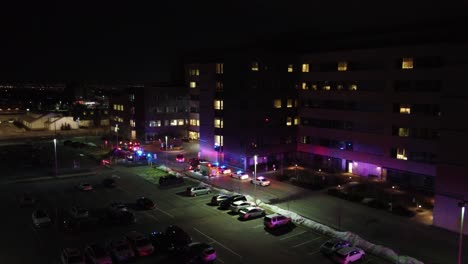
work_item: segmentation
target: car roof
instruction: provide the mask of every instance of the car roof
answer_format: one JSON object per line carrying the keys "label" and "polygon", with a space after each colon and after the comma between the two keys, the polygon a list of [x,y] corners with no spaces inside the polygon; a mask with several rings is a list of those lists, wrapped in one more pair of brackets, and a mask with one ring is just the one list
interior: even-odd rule
{"label": "car roof", "polygon": [[358,251],[362,250],[356,247],[345,247],[340,249],[336,252],[338,253],[341,254],[347,254],[351,252],[352,251]]}
{"label": "car roof", "polygon": [[249,211],[255,209],[260,209],[264,210],[262,208],[255,206],[248,206],[250,207],[245,207],[244,210],[248,210]]}

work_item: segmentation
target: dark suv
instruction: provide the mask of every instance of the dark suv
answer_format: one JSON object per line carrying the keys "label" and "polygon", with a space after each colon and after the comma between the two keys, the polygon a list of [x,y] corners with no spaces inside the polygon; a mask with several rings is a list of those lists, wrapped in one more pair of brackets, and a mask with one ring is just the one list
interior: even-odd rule
{"label": "dark suv", "polygon": [[231,204],[232,203],[238,201],[247,201],[246,197],[243,195],[234,195],[220,202],[219,207],[221,209],[229,209]]}
{"label": "dark suv", "polygon": [[162,186],[166,186],[183,184],[184,183],[184,179],[182,177],[178,177],[174,175],[170,175],[166,176],[163,176],[159,178],[159,185]]}

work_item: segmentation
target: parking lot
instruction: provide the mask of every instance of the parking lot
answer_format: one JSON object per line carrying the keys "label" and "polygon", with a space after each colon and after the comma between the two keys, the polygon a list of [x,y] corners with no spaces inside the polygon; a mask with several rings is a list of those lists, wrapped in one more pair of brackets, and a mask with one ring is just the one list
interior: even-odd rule
{"label": "parking lot", "polygon": [[[261,218],[241,222],[238,217],[209,204],[213,194],[190,197],[186,196],[184,192],[187,186],[195,186],[199,183],[186,181],[186,185],[162,189],[134,175],[118,173],[117,187],[112,189],[105,188],[99,184],[104,177],[117,173],[110,170],[105,173],[93,177],[43,182],[8,185],[1,186],[2,209],[9,216],[2,219],[1,229],[4,236],[0,243],[0,247],[9,250],[0,256],[1,263],[58,263],[61,249],[65,247],[79,247],[82,251],[86,244],[96,242],[105,242],[121,236],[129,231],[135,230],[147,235],[154,230],[163,231],[168,225],[173,224],[180,226],[192,236],[193,241],[207,242],[216,249],[218,257],[215,263],[307,263],[333,263],[319,252],[320,245],[328,239],[306,228],[294,225],[274,231],[265,230]],[[97,214],[112,202],[121,202],[132,205],[139,196],[147,196],[155,202],[156,208],[149,211],[134,210],[137,222],[130,226],[99,226],[94,232],[83,232],[77,235],[67,235],[60,231],[56,220],[61,210],[67,210],[75,204],[88,208],[91,214]],[[49,228],[37,229],[32,226],[31,217],[32,208],[22,208],[18,206],[17,196],[24,191],[34,194],[39,200],[37,207],[44,208],[50,212],[55,224]],[[137,263],[151,263],[158,261],[170,262],[165,256],[157,254],[149,257],[138,259]],[[94,185],[94,191],[82,192],[75,188],[81,181],[87,181]],[[385,263],[369,255],[363,263]]]}

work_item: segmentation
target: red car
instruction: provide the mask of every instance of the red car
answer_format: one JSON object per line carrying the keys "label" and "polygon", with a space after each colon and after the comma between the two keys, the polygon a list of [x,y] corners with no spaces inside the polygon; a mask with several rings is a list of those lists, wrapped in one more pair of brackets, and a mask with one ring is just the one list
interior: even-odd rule
{"label": "red car", "polygon": [[179,162],[184,162],[185,161],[184,154],[177,154],[176,157],[176,161]]}

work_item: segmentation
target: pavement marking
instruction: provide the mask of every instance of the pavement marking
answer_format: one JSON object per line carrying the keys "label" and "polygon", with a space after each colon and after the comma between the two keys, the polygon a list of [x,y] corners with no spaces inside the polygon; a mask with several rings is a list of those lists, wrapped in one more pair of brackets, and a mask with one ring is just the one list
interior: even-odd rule
{"label": "pavement marking", "polygon": [[160,211],[165,214],[172,218],[173,218],[175,217],[171,214],[157,207],[154,208],[159,211]]}
{"label": "pavement marking", "polygon": [[210,239],[214,242],[221,246],[230,252],[239,257],[242,258],[242,256],[238,254],[229,248],[225,246],[219,242],[207,235],[202,232],[196,228],[194,226],[194,230],[198,232],[204,236]]}
{"label": "pavement marking", "polygon": [[317,250],[313,252],[309,252],[308,255],[312,255],[316,254],[320,252],[320,250]]}
{"label": "pavement marking", "polygon": [[279,240],[283,240],[291,238],[295,236],[297,236],[305,233],[308,231],[302,231],[304,232],[300,232],[300,233],[285,237],[284,237]]}
{"label": "pavement marking", "polygon": [[218,258],[216,259],[222,263],[225,263],[222,259]]}
{"label": "pavement marking", "polygon": [[149,217],[154,219],[155,220],[159,222],[159,219],[153,215],[149,214],[148,212],[144,212],[145,215]]}
{"label": "pavement marking", "polygon": [[262,224],[263,225],[258,225],[251,228],[257,228],[265,226]]}
{"label": "pavement marking", "polygon": [[291,247],[291,248],[295,248],[309,243],[315,241],[319,239],[321,239],[321,237],[316,237],[318,238],[315,238],[311,240],[309,240],[305,242],[301,243]]}

